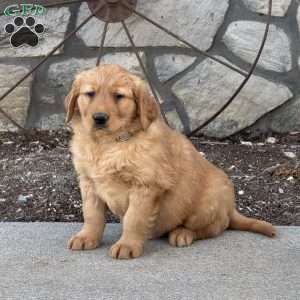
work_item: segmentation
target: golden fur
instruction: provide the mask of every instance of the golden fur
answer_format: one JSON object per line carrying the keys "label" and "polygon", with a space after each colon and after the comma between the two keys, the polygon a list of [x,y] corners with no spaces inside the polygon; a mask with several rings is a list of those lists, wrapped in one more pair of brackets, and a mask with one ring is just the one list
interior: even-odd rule
{"label": "golden fur", "polygon": [[[275,235],[275,229],[271,224],[242,216],[235,208],[234,189],[231,182],[224,172],[214,166],[199,154],[190,141],[181,134],[171,129],[162,121],[159,108],[151,96],[145,83],[139,78],[129,73],[118,65],[105,65],[78,74],[65,101],[67,121],[71,121],[74,134],[71,144],[74,165],[79,178],[83,204],[84,224],[82,230],[69,240],[69,248],[73,250],[94,249],[100,244],[105,224],[105,212],[107,208],[120,217],[123,225],[123,232],[119,241],[112,246],[110,253],[113,258],[133,258],[142,255],[145,241],[151,238],[156,238],[168,233],[170,245],[179,247],[188,246],[195,240],[218,236],[228,228],[257,232],[271,237]],[[108,127],[101,129],[95,128],[93,114],[101,112],[109,114]],[[124,133],[131,138],[122,141]]]}

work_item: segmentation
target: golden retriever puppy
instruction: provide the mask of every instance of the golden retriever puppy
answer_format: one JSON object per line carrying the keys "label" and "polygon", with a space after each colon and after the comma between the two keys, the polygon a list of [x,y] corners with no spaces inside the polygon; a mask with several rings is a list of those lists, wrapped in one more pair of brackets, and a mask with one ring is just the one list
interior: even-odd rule
{"label": "golden retriever puppy", "polygon": [[167,126],[161,118],[160,110],[144,82],[118,65],[104,65],[79,74],[76,78],[71,90],[65,100],[65,106],[67,114],[67,121],[71,123],[74,133],[71,143],[71,149],[74,165],[79,178],[83,206],[84,224],[80,232],[70,239],[69,248],[73,250],[95,249],[101,241],[105,225],[105,212],[108,208],[122,219],[123,232],[119,240],[111,247],[110,254],[113,258],[124,259],[142,256],[145,241],[168,233],[169,243],[173,246],[182,247],[191,245],[195,240],[216,237],[228,228],[251,231],[273,237],[277,231],[271,224],[242,216],[236,209],[233,185],[225,173],[208,162],[194,147],[186,137]]}

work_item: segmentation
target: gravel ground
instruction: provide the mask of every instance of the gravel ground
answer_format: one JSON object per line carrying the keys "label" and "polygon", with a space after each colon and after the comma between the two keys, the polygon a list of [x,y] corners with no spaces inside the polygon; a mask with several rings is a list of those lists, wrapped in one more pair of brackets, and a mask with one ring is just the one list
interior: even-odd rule
{"label": "gravel ground", "polygon": [[[0,133],[0,221],[82,221],[81,203],[79,190],[68,150],[70,135],[69,131],[31,131],[26,136],[15,133]],[[251,138],[251,142],[244,142],[249,136],[236,136],[223,142],[200,139],[191,139],[197,148],[212,162],[224,170],[232,179],[236,185],[237,204],[240,211],[246,215],[267,220],[277,225],[300,225],[300,133],[296,132],[276,139],[261,137]],[[106,216],[109,222],[118,222],[117,218],[110,213]]]}

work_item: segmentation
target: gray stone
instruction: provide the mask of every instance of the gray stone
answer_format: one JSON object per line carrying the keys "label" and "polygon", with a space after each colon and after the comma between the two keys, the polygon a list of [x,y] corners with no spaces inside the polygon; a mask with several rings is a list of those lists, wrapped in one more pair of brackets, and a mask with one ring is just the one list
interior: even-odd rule
{"label": "gray stone", "polygon": [[297,155],[293,152],[283,152],[286,157],[292,159],[298,158],[297,157]]}
{"label": "gray stone", "polygon": [[[10,94],[0,102],[0,107],[7,113],[17,122],[22,126],[25,126],[29,104],[30,104],[30,89],[32,82],[32,76],[31,76],[22,83]],[[27,73],[30,69],[24,66],[8,65],[0,64],[0,95],[2,95]],[[16,130],[17,128],[8,121],[5,117],[0,114],[0,130]]]}
{"label": "gray stone", "polygon": [[270,125],[270,129],[275,132],[281,133],[285,133],[290,132],[296,130],[300,130],[300,97],[297,97],[297,98],[290,101],[275,111],[269,116],[267,117],[267,121]]}
{"label": "gray stone", "polygon": [[68,239],[81,228],[81,224],[59,223],[1,223],[0,230],[1,249],[0,254],[0,298],[14,300],[32,299],[55,300],[65,299],[80,300],[119,300],[134,299],[155,300],[159,299],[170,300],[188,299],[215,300],[295,300],[300,298],[299,284],[300,272],[300,227],[277,227],[279,235],[273,239],[249,232],[227,231],[219,237],[195,242],[191,247],[183,248],[170,247],[165,239],[153,240],[146,243],[144,256],[133,260],[117,261],[108,256],[109,247],[119,239],[121,231],[120,225],[108,224],[105,229],[103,241],[99,249],[91,251],[69,251],[66,245]]}
{"label": "gray stone", "polygon": [[168,80],[184,70],[188,67],[195,62],[196,58],[190,56],[184,55],[169,54],[166,54],[155,57],[154,61],[158,77],[160,81],[164,82]]}
{"label": "gray stone", "polygon": [[47,93],[42,93],[41,97],[41,101],[45,103],[63,103],[63,100],[68,93],[75,78],[75,75],[84,70],[94,67],[96,63],[96,59],[78,59],[72,58],[59,62],[55,63],[50,66],[46,77],[45,84],[45,90],[47,90]]}
{"label": "gray stone", "polygon": [[[69,8],[65,7],[59,8],[52,8],[48,9],[45,15],[36,17],[36,23],[42,23],[45,27],[45,32],[39,35],[39,44],[35,47],[24,45],[18,48],[15,48],[11,46],[9,38],[2,28],[8,23],[13,22],[13,18],[5,16],[0,17],[0,57],[26,57],[45,56],[56,46],[64,39],[70,17],[70,13]],[[60,54],[63,50],[61,47],[55,54]],[[6,39],[2,41],[2,40],[6,35]]]}
{"label": "gray stone", "polygon": [[271,144],[275,144],[277,141],[278,140],[274,137],[269,137],[266,139],[266,143]]}
{"label": "gray stone", "polygon": [[[48,92],[41,95],[41,101],[45,103],[62,103],[63,99],[67,94],[75,77],[75,75],[82,71],[87,70],[96,66],[96,58],[83,59],[71,58],[51,65],[48,71],[47,77],[45,81],[45,89],[48,89]],[[120,64],[131,72],[137,75],[142,76],[142,71],[136,58],[134,54],[130,53],[122,52],[123,53],[105,54],[100,63],[105,64]],[[140,53],[144,61],[145,59],[143,53]]]}
{"label": "gray stone", "polygon": [[[191,128],[195,129],[223,106],[234,93],[245,77],[210,59],[206,59],[191,72],[187,74],[173,86],[173,92],[181,99],[190,118]],[[268,81],[258,76],[253,76],[248,83],[243,89],[239,95],[223,113],[204,130],[207,135],[222,138],[231,135],[255,123],[260,117],[282,104],[292,97],[291,91],[285,86],[281,84]]]}
{"label": "gray stone", "polygon": [[[299,4],[297,12],[297,16],[295,17],[297,17],[298,29],[300,32],[300,6]],[[299,67],[300,65],[300,57],[299,59]]]}
{"label": "gray stone", "polygon": [[[137,10],[159,23],[203,50],[208,50],[212,45],[216,32],[222,24],[229,5],[227,0],[211,0],[177,1],[175,5],[171,0],[139,0]],[[148,23],[139,17],[132,16],[127,21],[128,26],[131,33],[137,46],[183,46],[180,42]],[[94,17],[77,35],[84,41],[87,46],[94,47],[99,47],[104,23]],[[120,24],[109,24],[109,30],[105,45],[112,47],[130,46],[130,44]],[[85,2],[80,9],[77,25],[83,21],[90,13]]]}
{"label": "gray stone", "polygon": [[55,104],[55,98],[53,94],[54,93],[47,93],[44,89],[43,93],[40,93],[39,97],[39,101],[44,104]]}
{"label": "gray stone", "polygon": [[55,130],[64,127],[65,123],[65,115],[64,113],[60,113],[58,114],[54,114],[47,116],[43,115],[36,125],[36,127],[45,130]]}
{"label": "gray stone", "polygon": [[[269,10],[269,0],[243,0],[244,3],[250,10],[259,14],[263,14],[267,15]],[[273,0],[272,3],[272,15],[275,16],[281,17],[285,16],[286,13],[291,3],[291,0]]]}
{"label": "gray stone", "polygon": [[31,194],[29,195],[19,195],[17,199],[17,202],[20,204],[25,204],[31,201],[32,201],[33,197],[33,195]]}
{"label": "gray stone", "polygon": [[[223,40],[227,47],[236,55],[245,61],[251,64],[253,63],[256,56],[263,37],[266,25],[263,23],[252,21],[237,21],[230,24],[223,38]],[[290,40],[283,30],[274,25],[271,25],[267,41],[261,57],[258,63],[258,66],[268,70],[279,72],[287,72],[291,70],[292,66]]]}
{"label": "gray stone", "polygon": [[176,110],[171,110],[173,111],[166,112],[165,114],[170,126],[174,129],[180,132],[183,132],[184,128],[184,127]]}

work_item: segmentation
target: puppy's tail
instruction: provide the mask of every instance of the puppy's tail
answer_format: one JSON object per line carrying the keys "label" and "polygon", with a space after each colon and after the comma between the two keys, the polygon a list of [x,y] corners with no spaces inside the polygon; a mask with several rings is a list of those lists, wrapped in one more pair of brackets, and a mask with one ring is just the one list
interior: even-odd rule
{"label": "puppy's tail", "polygon": [[254,219],[246,217],[242,215],[236,210],[232,214],[229,226],[230,229],[240,230],[245,231],[249,231],[262,234],[267,236],[270,237],[275,237],[276,235],[276,231],[275,227],[271,224],[267,222]]}

